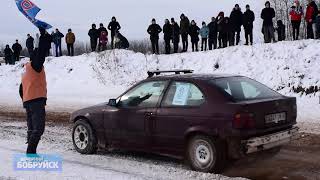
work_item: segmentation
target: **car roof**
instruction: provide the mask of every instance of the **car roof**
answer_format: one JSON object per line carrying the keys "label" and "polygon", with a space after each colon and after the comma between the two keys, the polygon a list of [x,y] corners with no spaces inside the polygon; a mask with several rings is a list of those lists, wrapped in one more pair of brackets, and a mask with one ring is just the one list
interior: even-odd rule
{"label": "car roof", "polygon": [[225,74],[174,74],[172,75],[162,75],[156,76],[149,78],[146,79],[149,80],[166,80],[170,79],[177,80],[202,80],[206,81],[215,79],[219,78],[230,77],[240,77],[239,75]]}

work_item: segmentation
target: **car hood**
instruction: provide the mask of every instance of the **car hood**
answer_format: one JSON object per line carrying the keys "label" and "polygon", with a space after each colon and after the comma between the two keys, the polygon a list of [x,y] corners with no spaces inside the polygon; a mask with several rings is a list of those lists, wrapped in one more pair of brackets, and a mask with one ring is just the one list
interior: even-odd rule
{"label": "car hood", "polygon": [[75,111],[71,113],[70,121],[73,122],[75,119],[76,118],[80,116],[86,116],[91,113],[100,112],[101,112],[102,110],[107,111],[115,108],[108,105],[106,104],[108,103],[100,103],[102,104],[98,104],[93,106],[88,107]]}

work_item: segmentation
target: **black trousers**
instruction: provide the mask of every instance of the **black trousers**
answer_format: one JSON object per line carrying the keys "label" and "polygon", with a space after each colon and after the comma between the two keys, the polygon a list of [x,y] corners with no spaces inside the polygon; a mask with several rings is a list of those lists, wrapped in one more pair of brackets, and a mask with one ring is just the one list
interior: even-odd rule
{"label": "black trousers", "polygon": [[201,41],[201,51],[206,51],[207,49],[207,45],[208,39],[206,38],[202,38]]}
{"label": "black trousers", "polygon": [[252,46],[253,42],[253,33],[252,28],[249,28],[245,29],[245,35],[246,43],[244,44],[249,45],[249,42]]}
{"label": "black trousers", "polygon": [[185,53],[188,49],[188,33],[183,33],[181,34],[182,40],[183,50]]}
{"label": "black trousers", "polygon": [[301,21],[291,21],[293,30],[293,40],[298,40],[299,38],[299,34]]}
{"label": "black trousers", "polygon": [[15,53],[14,52],[13,57],[12,63],[14,66],[15,62],[18,62],[20,59],[20,53]]}
{"label": "black trousers", "polygon": [[234,46],[235,44],[235,40],[236,32],[232,32],[231,31],[230,36],[228,36],[229,47],[230,46]]}
{"label": "black trousers", "polygon": [[240,41],[241,30],[234,32],[235,34],[236,45],[238,45]]}
{"label": "black trousers", "polygon": [[227,47],[229,39],[228,38],[228,34],[223,33],[219,33],[219,38],[218,36],[219,40],[219,48],[223,48]]}
{"label": "black trousers", "polygon": [[313,27],[313,23],[309,22],[307,24],[307,38],[310,39],[314,39]]}
{"label": "black trousers", "polygon": [[31,56],[34,51],[34,49],[32,48],[28,48],[28,53],[30,58]]}
{"label": "black trousers", "polygon": [[67,44],[68,56],[74,56],[74,44]]}
{"label": "black trousers", "polygon": [[224,48],[224,36],[220,31],[219,34],[218,38],[219,44],[219,48]]}
{"label": "black trousers", "polygon": [[152,46],[153,54],[159,54],[159,39],[155,38],[152,38],[151,41]]}
{"label": "black trousers", "polygon": [[91,50],[92,52],[96,51],[97,45],[97,39],[91,39],[90,42],[91,46]]}
{"label": "black trousers", "polygon": [[165,52],[166,54],[170,54],[171,52],[171,42],[170,41],[172,40],[168,39],[165,39]]}
{"label": "black trousers", "polygon": [[210,38],[210,36],[208,42],[209,50],[216,49],[217,49],[217,37],[214,37]]}
{"label": "black trousers", "polygon": [[24,103],[24,108],[26,109],[27,117],[27,128],[28,126],[27,135],[27,140],[28,146],[27,153],[34,154],[36,153],[37,146],[44,132],[45,128],[45,117],[46,115],[45,110],[46,100],[44,99],[38,99],[40,100],[36,100]]}
{"label": "black trousers", "polygon": [[114,46],[114,40],[115,34],[111,34],[111,49],[112,49],[116,48]]}
{"label": "black trousers", "polygon": [[5,59],[5,64],[8,65],[6,64],[11,64],[12,62],[11,63],[12,59],[12,56],[6,56]]}
{"label": "black trousers", "polygon": [[194,42],[192,42],[192,51],[195,52],[193,51],[198,51],[198,41]]}
{"label": "black trousers", "polygon": [[174,39],[173,44],[174,53],[177,53],[178,51],[179,45],[179,41],[175,41]]}

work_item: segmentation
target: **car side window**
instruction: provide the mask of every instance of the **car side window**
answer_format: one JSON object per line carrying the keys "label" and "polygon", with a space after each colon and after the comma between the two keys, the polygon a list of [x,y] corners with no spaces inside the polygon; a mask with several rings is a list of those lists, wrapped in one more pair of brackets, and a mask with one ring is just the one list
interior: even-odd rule
{"label": "car side window", "polygon": [[166,81],[156,81],[152,82],[147,82],[140,85],[139,85],[122,96],[118,104],[121,107],[156,107],[160,97],[163,92],[166,85]]}
{"label": "car side window", "polygon": [[168,91],[162,103],[162,106],[199,106],[205,102],[205,99],[203,94],[198,87],[193,84],[184,82],[173,82],[170,86]]}

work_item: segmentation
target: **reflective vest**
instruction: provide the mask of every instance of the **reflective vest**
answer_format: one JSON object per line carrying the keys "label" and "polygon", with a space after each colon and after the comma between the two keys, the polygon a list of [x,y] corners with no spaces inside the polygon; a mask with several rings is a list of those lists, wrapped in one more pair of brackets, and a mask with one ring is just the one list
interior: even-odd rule
{"label": "reflective vest", "polygon": [[44,68],[41,69],[43,70],[39,73],[34,70],[31,65],[31,63],[27,63],[25,66],[25,72],[22,77],[23,98],[23,102],[25,102],[36,99],[41,98],[46,98],[47,96],[47,88],[46,77]]}

